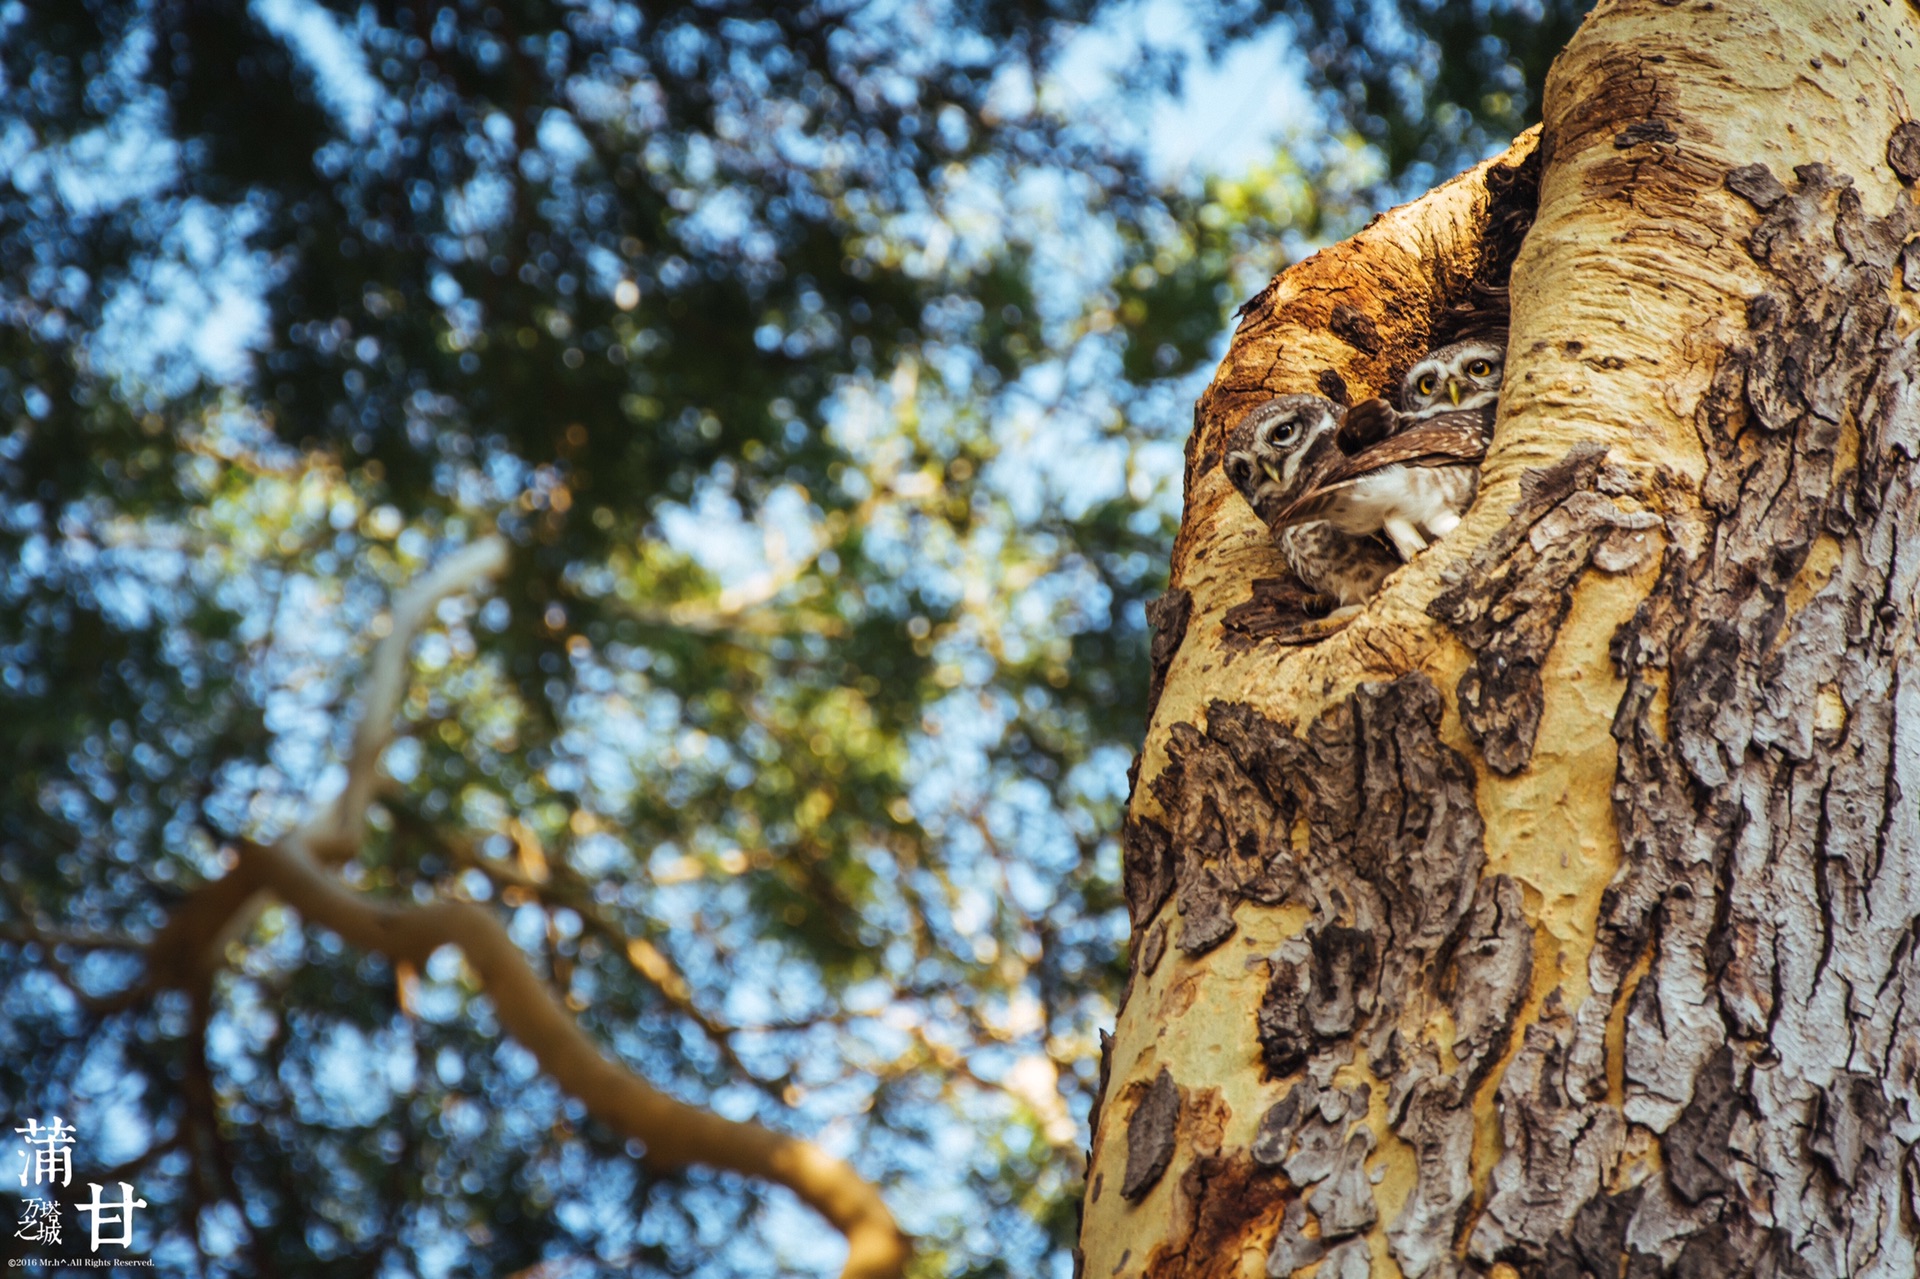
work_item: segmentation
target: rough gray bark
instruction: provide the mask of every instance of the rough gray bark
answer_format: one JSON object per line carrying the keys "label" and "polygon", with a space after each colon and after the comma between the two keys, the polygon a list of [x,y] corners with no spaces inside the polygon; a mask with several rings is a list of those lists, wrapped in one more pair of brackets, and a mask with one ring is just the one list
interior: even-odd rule
{"label": "rough gray bark", "polygon": [[[1420,1154],[1420,1185],[1390,1236],[1406,1273],[1423,1274],[1439,1260],[1430,1241],[1448,1237],[1471,1192],[1466,1170],[1473,1125],[1470,1098],[1504,1045],[1530,980],[1532,936],[1510,878],[1486,875],[1471,767],[1440,740],[1441,698],[1425,676],[1411,675],[1388,685],[1365,685],[1299,739],[1245,705],[1215,703],[1205,731],[1176,725],[1168,765],[1152,783],[1172,829],[1145,820],[1130,828],[1128,861],[1135,916],[1152,917],[1177,878],[1182,950],[1200,955],[1234,931],[1233,909],[1239,902],[1305,907],[1316,919],[1302,934],[1258,961],[1268,973],[1266,992],[1254,1018],[1268,1076],[1306,1075],[1261,1120],[1260,1138],[1235,1161],[1233,1185],[1259,1168],[1303,1194],[1323,1243],[1368,1230],[1379,1217],[1365,1163],[1375,1148],[1368,1088],[1334,1086],[1334,1074],[1357,1061],[1396,1084],[1387,1102],[1392,1128]],[[1167,1167],[1180,1110],[1175,1082],[1164,1068],[1127,1115],[1125,1198],[1140,1200]],[[1400,1028],[1443,1010],[1458,1029],[1450,1067],[1430,1052],[1413,1052]],[[1286,834],[1303,820],[1311,836],[1297,862]],[[1207,1199],[1199,1206],[1239,1216],[1233,1205]],[[1297,1236],[1287,1249],[1314,1251]]]}
{"label": "rough gray bark", "polygon": [[[1630,1274],[1696,1273],[1849,1277],[1916,1273],[1912,1156],[1920,1125],[1920,967],[1913,943],[1920,906],[1920,700],[1914,677],[1914,611],[1920,520],[1912,463],[1920,451],[1914,341],[1901,327],[1897,291],[1920,218],[1910,202],[1871,218],[1846,176],[1804,165],[1789,186],[1758,165],[1729,172],[1726,184],[1764,213],[1747,244],[1773,284],[1750,303],[1750,337],[1722,359],[1699,424],[1709,461],[1697,527],[1672,527],[1660,583],[1613,645],[1628,686],[1613,727],[1621,748],[1614,803],[1625,859],[1603,906],[1587,1001],[1576,1014],[1537,1022],[1500,1089],[1507,1149],[1471,1243],[1474,1258],[1545,1266],[1548,1274],[1603,1274],[1581,1255],[1580,1216],[1596,1259],[1627,1253]],[[1631,1122],[1654,1134],[1665,1173],[1622,1195],[1606,1188]],[[1608,1103],[1604,1043],[1609,1006],[1644,955],[1649,966],[1626,1004],[1623,1105]],[[1817,588],[1805,570],[1823,539],[1834,566]],[[1897,170],[1913,127],[1904,125],[1889,148]]]}
{"label": "rough gray bark", "polygon": [[1465,579],[1430,604],[1429,614],[1447,623],[1475,657],[1456,689],[1460,717],[1491,769],[1506,776],[1522,771],[1530,762],[1542,710],[1541,668],[1571,607],[1573,588],[1590,566],[1612,573],[1631,573],[1658,550],[1648,531],[1660,526],[1660,517],[1646,510],[1625,511],[1607,498],[1631,492],[1631,480],[1603,467],[1606,449],[1599,444],[1581,444],[1556,466],[1531,471],[1522,477],[1521,500],[1506,527],[1472,557]]}

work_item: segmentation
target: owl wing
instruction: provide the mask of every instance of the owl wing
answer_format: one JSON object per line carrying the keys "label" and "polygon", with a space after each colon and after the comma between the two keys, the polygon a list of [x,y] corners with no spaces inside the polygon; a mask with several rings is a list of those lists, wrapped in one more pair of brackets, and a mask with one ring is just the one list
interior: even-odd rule
{"label": "owl wing", "polygon": [[1312,519],[1326,510],[1348,486],[1390,465],[1438,467],[1478,464],[1484,457],[1488,444],[1485,415],[1475,411],[1440,414],[1426,419],[1368,447],[1353,456],[1340,458],[1314,478],[1307,490],[1280,513],[1276,527]]}
{"label": "owl wing", "polygon": [[1342,454],[1351,457],[1395,434],[1403,424],[1403,416],[1385,399],[1375,397],[1360,402],[1349,408],[1335,438]]}

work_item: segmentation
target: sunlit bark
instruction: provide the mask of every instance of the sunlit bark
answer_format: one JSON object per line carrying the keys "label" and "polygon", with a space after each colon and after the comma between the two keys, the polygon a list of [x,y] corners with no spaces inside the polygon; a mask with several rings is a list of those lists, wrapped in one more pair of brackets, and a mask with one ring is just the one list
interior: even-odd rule
{"label": "sunlit bark", "polygon": [[1916,1272],[1915,1136],[1920,1133],[1920,721],[1914,599],[1920,563],[1915,323],[1920,15],[1910,6],[1602,4],[1559,60],[1548,86],[1536,218],[1513,268],[1507,385],[1479,499],[1462,528],[1399,573],[1353,625],[1313,645],[1262,619],[1282,562],[1217,467],[1225,432],[1260,398],[1281,392],[1372,395],[1455,323],[1520,191],[1534,139],[1292,269],[1254,304],[1198,413],[1169,599],[1156,610],[1159,700],[1141,759],[1125,840],[1135,956],[1091,1153],[1082,1242],[1086,1275],[1408,1274],[1909,1276]]}

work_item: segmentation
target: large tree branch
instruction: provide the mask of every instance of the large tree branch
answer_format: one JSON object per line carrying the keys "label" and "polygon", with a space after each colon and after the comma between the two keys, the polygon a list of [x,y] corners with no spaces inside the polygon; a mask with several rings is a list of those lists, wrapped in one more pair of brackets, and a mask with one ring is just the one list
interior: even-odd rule
{"label": "large tree branch", "polygon": [[667,1096],[604,1055],[533,970],[502,924],[488,911],[473,903],[446,901],[402,907],[365,899],[290,847],[254,845],[243,848],[242,865],[260,885],[356,946],[420,968],[440,945],[458,946],[493,1001],[503,1027],[534,1054],[544,1071],[602,1121],[645,1144],[649,1165],[668,1168],[701,1163],[779,1182],[817,1210],[847,1237],[849,1248],[843,1279],[885,1279],[902,1273],[909,1248],[877,1192],[846,1165],[810,1143],[753,1124],[731,1121]]}
{"label": "large tree branch", "polygon": [[[361,714],[346,761],[347,783],[331,804],[281,841],[330,866],[340,866],[357,854],[368,807],[379,778],[379,759],[394,737],[395,718],[407,688],[411,644],[441,602],[497,577],[507,567],[507,544],[491,535],[455,553],[397,595],[370,664]],[[179,905],[147,948],[148,987],[196,990],[219,967],[227,944],[246,931],[262,904],[244,867],[198,887]]]}

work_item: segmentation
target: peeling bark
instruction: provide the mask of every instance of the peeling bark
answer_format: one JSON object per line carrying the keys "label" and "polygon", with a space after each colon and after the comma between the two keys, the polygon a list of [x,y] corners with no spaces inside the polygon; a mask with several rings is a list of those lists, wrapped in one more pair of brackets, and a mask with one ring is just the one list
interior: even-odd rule
{"label": "peeling bark", "polygon": [[1290,574],[1285,577],[1261,578],[1253,581],[1248,599],[1230,608],[1222,619],[1223,641],[1230,648],[1241,650],[1252,648],[1260,641],[1269,640],[1281,644],[1309,644],[1323,636],[1301,624],[1311,619],[1311,607],[1317,596]]}
{"label": "peeling bark", "polygon": [[1168,1071],[1163,1068],[1150,1086],[1140,1095],[1128,1124],[1127,1165],[1120,1193],[1125,1199],[1138,1200],[1159,1180],[1169,1165],[1174,1151],[1176,1130],[1180,1118],[1181,1102],[1179,1090]]}
{"label": "peeling bark", "polygon": [[[1243,1158],[1253,1166],[1277,1168],[1304,1196],[1317,1239],[1327,1242],[1369,1229],[1380,1219],[1367,1164],[1376,1147],[1367,1085],[1332,1086],[1336,1073],[1362,1062],[1383,1079],[1430,1018],[1444,1014],[1458,1028],[1450,1066],[1431,1056],[1400,1070],[1401,1091],[1388,1101],[1395,1131],[1422,1154],[1415,1193],[1388,1235],[1407,1274],[1427,1273],[1435,1262],[1424,1245],[1435,1220],[1455,1219],[1468,1201],[1473,1092],[1500,1051],[1531,980],[1531,936],[1512,880],[1486,874],[1472,770],[1441,738],[1441,694],[1424,676],[1411,676],[1387,685],[1364,685],[1299,738],[1243,704],[1210,705],[1207,730],[1175,725],[1167,765],[1153,784],[1170,827],[1165,851],[1179,885],[1177,947],[1193,958],[1216,948],[1235,928],[1234,911],[1243,904],[1308,908],[1316,920],[1259,962],[1267,975],[1253,1030],[1268,1078],[1304,1077],[1267,1114]],[[1164,1068],[1130,1120],[1124,1198],[1142,1199],[1159,1178],[1173,1085]],[[1145,864],[1162,855],[1157,837],[1142,833],[1134,846],[1153,848],[1129,864]],[[1305,855],[1297,858],[1287,835],[1301,821],[1310,832]]]}
{"label": "peeling bark", "polygon": [[1157,706],[1168,666],[1184,640],[1192,608],[1191,595],[1185,591],[1175,588],[1147,605],[1147,617],[1152,630],[1150,650],[1150,679],[1148,699],[1149,719]]}
{"label": "peeling bark", "polygon": [[1283,1187],[1260,1175],[1243,1156],[1203,1155],[1187,1168],[1180,1185],[1183,1218],[1180,1231],[1185,1247],[1157,1252],[1148,1261],[1144,1274],[1151,1279],[1225,1279],[1239,1273],[1241,1257],[1237,1244],[1250,1224],[1262,1228],[1277,1219],[1287,1202]]}
{"label": "peeling bark", "polygon": [[[1728,185],[1765,213],[1747,244],[1772,286],[1749,307],[1750,336],[1725,354],[1699,418],[1709,468],[1700,491],[1712,533],[1690,539],[1614,647],[1629,686],[1614,727],[1622,751],[1615,805],[1626,857],[1599,924],[1613,944],[1595,951],[1595,988],[1617,987],[1629,955],[1650,944],[1651,968],[1626,1009],[1624,1116],[1661,1134],[1668,1184],[1688,1214],[1650,1197],[1638,1211],[1667,1217],[1646,1239],[1661,1264],[1673,1264],[1697,1240],[1712,1239],[1723,1273],[1910,1274],[1916,1266],[1913,1222],[1902,1207],[1898,1167],[1910,1153],[1920,1106],[1914,1071],[1911,932],[1920,908],[1915,817],[1900,801],[1920,771],[1909,724],[1913,562],[1920,512],[1913,489],[1915,349],[1900,328],[1894,281],[1904,243],[1920,226],[1910,203],[1877,220],[1864,212],[1851,182],[1819,166],[1802,166],[1791,187],[1747,174]],[[1786,607],[1820,543],[1837,562],[1824,584],[1794,611]],[[1524,1247],[1515,1239],[1483,1256]]]}
{"label": "peeling bark", "polygon": [[[1920,226],[1911,202],[1873,218],[1850,180],[1819,165],[1801,166],[1790,186],[1756,164],[1728,172],[1725,185],[1763,214],[1744,245],[1765,276],[1747,309],[1748,334],[1725,351],[1696,420],[1707,459],[1697,527],[1676,529],[1668,566],[1612,650],[1628,685],[1613,726],[1621,751],[1613,802],[1625,857],[1601,910],[1589,981],[1596,991],[1617,991],[1643,950],[1650,967],[1625,1007],[1622,1105],[1606,1104],[1598,1004],[1540,1026],[1538,1060],[1567,1081],[1562,1091],[1530,1089],[1509,1071],[1508,1125],[1568,1135],[1563,1145],[1509,1141],[1473,1250],[1482,1259],[1539,1259],[1603,1200],[1625,1120],[1657,1134],[1664,1174],[1627,1216],[1627,1252],[1658,1273],[1707,1257],[1718,1274],[1909,1275],[1916,1266],[1914,1222],[1900,1183],[1917,1128],[1911,930],[1920,911],[1915,815],[1903,798],[1920,772],[1911,719],[1912,606],[1920,505],[1913,491],[1915,349],[1896,294],[1905,246]],[[1833,566],[1812,589],[1808,569],[1816,555]]]}
{"label": "peeling bark", "polygon": [[1297,1198],[1289,1203],[1280,1231],[1268,1253],[1266,1273],[1271,1279],[1287,1279],[1296,1271],[1311,1265],[1325,1256],[1326,1249],[1317,1237],[1309,1237],[1303,1232],[1307,1220],[1306,1205]]}
{"label": "peeling bark", "polygon": [[1148,818],[1129,819],[1122,832],[1123,888],[1133,929],[1138,932],[1154,919],[1173,890],[1175,873],[1169,834],[1164,826]]}
{"label": "peeling bark", "polygon": [[1661,526],[1661,517],[1648,511],[1624,510],[1608,497],[1631,492],[1631,482],[1616,469],[1604,468],[1605,446],[1583,442],[1552,466],[1528,471],[1521,477],[1521,498],[1511,511],[1508,524],[1470,559],[1464,579],[1431,602],[1429,614],[1447,623],[1475,657],[1457,688],[1459,715],[1490,768],[1506,776],[1522,771],[1531,760],[1542,708],[1541,670],[1572,605],[1572,590],[1591,565],[1612,573],[1632,573],[1658,551],[1649,531]]}

